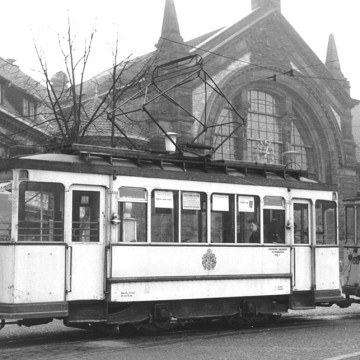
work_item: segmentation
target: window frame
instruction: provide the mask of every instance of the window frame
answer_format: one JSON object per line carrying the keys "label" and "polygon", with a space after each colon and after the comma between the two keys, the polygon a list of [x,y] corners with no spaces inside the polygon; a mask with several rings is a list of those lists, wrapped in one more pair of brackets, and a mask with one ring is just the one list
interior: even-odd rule
{"label": "window frame", "polygon": [[[19,182],[19,188],[18,199],[19,203],[17,215],[18,217],[18,234],[17,238],[18,242],[25,242],[29,241],[34,242],[41,242],[61,243],[65,242],[64,232],[65,214],[65,186],[61,183],[29,181],[28,180]],[[32,205],[27,206],[33,206],[35,213],[40,215],[40,220],[25,219],[27,210],[24,204],[32,199],[26,200],[26,192],[38,192],[40,195],[40,209],[37,201]],[[44,218],[46,209],[44,209],[43,195],[47,194],[54,194],[53,200],[50,196],[47,204],[53,203],[53,209],[50,210],[53,212],[53,219],[49,219],[49,228],[44,227],[45,222]],[[27,238],[32,235],[35,237],[39,237],[39,240]],[[28,233],[20,234],[21,230],[28,230]],[[41,227],[31,226],[30,224],[36,225],[38,222]],[[25,240],[20,240],[20,236],[24,236]],[[50,193],[51,187],[54,187],[53,192]],[[36,212],[37,206],[40,210],[40,212]],[[54,234],[54,231],[58,231],[60,234]],[[23,222],[26,227],[22,228],[22,222]],[[59,187],[59,188],[57,193],[55,187]],[[40,185],[40,190],[35,187]],[[60,216],[60,220],[57,220],[57,216]],[[35,233],[38,229],[40,234]],[[50,189],[43,189],[48,186]],[[59,228],[55,225],[59,223]],[[33,186],[34,189],[28,188]],[[22,191],[22,187],[26,188]],[[48,234],[44,233],[48,230]],[[48,240],[44,239],[48,236]],[[56,240],[56,238],[60,238],[60,240]]]}
{"label": "window frame", "polygon": [[[316,236],[315,241],[317,246],[338,246],[339,242],[338,229],[338,215],[337,204],[336,202],[331,200],[327,200],[317,199],[315,202],[315,226]],[[334,206],[334,220],[334,224],[335,228],[333,230],[335,241],[331,243],[327,242],[326,239],[322,240],[319,239],[318,234],[323,234],[324,238],[326,232],[324,227],[325,225],[325,220],[324,211],[320,215],[321,220],[321,224],[318,223],[318,209],[317,205],[320,203],[326,203],[333,204]],[[320,225],[322,227],[320,230]]]}
{"label": "window frame", "polygon": [[4,84],[0,83],[0,105],[4,105],[4,88],[5,90]]}
{"label": "window frame", "polygon": [[[149,242],[148,227],[148,203],[149,195],[148,190],[142,187],[135,187],[123,186],[118,189],[118,211],[120,223],[119,229],[119,233],[117,237],[117,243],[136,243],[143,244]],[[134,239],[125,242],[125,232],[124,225],[125,217],[123,217],[123,206],[128,203],[135,204],[144,204],[145,210],[145,216],[143,220],[146,226],[138,227],[138,223],[135,218],[125,218],[129,220],[128,224],[130,229],[133,227]],[[121,192],[122,190],[137,191],[142,189],[144,196],[143,198],[132,196],[123,196]],[[140,231],[145,231],[145,240],[138,240]],[[132,204],[130,211],[132,210]]]}
{"label": "window frame", "polygon": [[22,115],[26,117],[28,117],[34,119],[36,118],[36,104],[33,100],[26,96],[25,95],[22,99]]}
{"label": "window frame", "polygon": [[[263,215],[262,221],[264,241],[264,244],[282,244],[282,245],[286,244],[286,232],[285,227],[286,217],[287,211],[285,198],[282,196],[264,196],[263,199],[262,215]],[[274,217],[273,211],[283,211],[282,222],[284,223],[277,224],[272,222],[276,219],[278,223],[278,218]],[[266,199],[276,198],[281,199],[282,205],[270,204],[266,204]],[[267,217],[266,211],[271,211],[269,214],[269,219],[272,218],[271,222],[267,223]],[[277,239],[279,235],[281,235],[280,241],[269,241],[272,240]],[[274,232],[273,230],[282,230],[280,234],[278,232]],[[270,237],[266,236],[269,231],[271,233]]]}
{"label": "window frame", "polygon": [[[77,187],[77,186],[71,189],[71,236],[70,238],[71,242],[76,244],[81,243],[86,243],[99,244],[103,242],[103,236],[102,234],[103,230],[103,215],[102,217],[103,209],[103,199],[101,190],[99,188],[83,187]],[[83,222],[91,228],[85,228],[81,229],[80,212],[81,204],[85,208],[91,208],[89,222]],[[86,196],[89,196],[89,203],[82,203],[81,199]],[[89,231],[87,236],[85,232],[84,233],[85,235],[78,231],[79,235],[75,234],[77,230],[83,231]],[[78,193],[77,196],[80,196],[80,201],[75,202],[75,193]],[[97,232],[97,235],[92,235],[91,230]],[[84,239],[89,237],[89,240],[80,240],[82,235]],[[99,220],[97,222],[92,219],[94,217]],[[73,220],[78,218],[79,214],[79,220],[75,221]],[[95,202],[94,207],[92,204],[93,200]],[[77,238],[75,237],[79,237],[79,240],[73,240]],[[98,226],[90,227],[94,224]],[[97,240],[92,240],[95,236]],[[74,211],[76,210],[80,211],[77,213]],[[74,226],[75,224],[80,226]],[[94,215],[94,210],[96,210]]]}

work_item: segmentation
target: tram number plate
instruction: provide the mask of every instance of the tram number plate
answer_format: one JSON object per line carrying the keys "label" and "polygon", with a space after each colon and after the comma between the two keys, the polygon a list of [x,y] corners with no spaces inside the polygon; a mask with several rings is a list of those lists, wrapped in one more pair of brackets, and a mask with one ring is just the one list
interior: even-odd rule
{"label": "tram number plate", "polygon": [[271,252],[274,256],[278,257],[282,254],[285,253],[286,249],[287,248],[269,248],[269,252],[270,250]]}
{"label": "tram number plate", "polygon": [[275,287],[275,291],[280,291],[284,290],[284,286],[282,285],[276,285]]}
{"label": "tram number plate", "polygon": [[128,291],[130,292],[123,291],[125,292],[121,292],[121,294],[120,294],[122,298],[131,298],[135,295],[135,291]]}

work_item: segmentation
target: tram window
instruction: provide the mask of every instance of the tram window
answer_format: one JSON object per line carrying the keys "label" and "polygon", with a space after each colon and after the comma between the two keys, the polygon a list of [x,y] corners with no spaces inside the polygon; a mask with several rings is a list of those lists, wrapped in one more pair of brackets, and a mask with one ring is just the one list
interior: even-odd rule
{"label": "tram window", "polygon": [[316,243],[321,245],[322,244],[328,245],[329,244],[337,244],[337,236],[336,207],[336,203],[331,201],[318,200],[315,205],[316,207]]}
{"label": "tram window", "polygon": [[297,244],[308,244],[309,242],[309,227],[308,223],[309,215],[309,211],[308,204],[295,203],[293,208],[294,210],[294,222],[293,229],[294,243]]}
{"label": "tram window", "polygon": [[10,241],[11,237],[11,229],[12,207],[12,187],[11,183],[0,183],[0,241]]}
{"label": "tram window", "polygon": [[190,243],[203,243],[207,241],[206,232],[207,227],[206,216],[206,208],[207,198],[205,193],[191,192],[181,192],[181,242]]}
{"label": "tram window", "polygon": [[234,210],[234,195],[218,194],[213,194],[211,198],[211,243],[234,243],[235,238],[234,219],[235,221]]}
{"label": "tram window", "polygon": [[353,206],[347,206],[345,210],[346,226],[346,243],[349,244],[354,244],[355,242],[355,207]]}
{"label": "tram window", "polygon": [[356,206],[356,230],[357,234],[356,239],[357,244],[359,244],[360,242],[360,207],[358,206]]}
{"label": "tram window", "polygon": [[63,233],[64,225],[63,219],[64,209],[64,186],[61,184],[48,183],[30,182],[25,181],[20,184],[19,189],[19,207],[18,230],[18,235],[19,241],[64,241]]}
{"label": "tram window", "polygon": [[263,214],[264,230],[264,243],[285,243],[285,202],[282,197],[270,196],[266,196],[264,199],[264,210]]}
{"label": "tram window", "polygon": [[100,202],[100,192],[96,191],[86,191],[74,190],[73,193],[72,220],[72,241],[77,242],[99,242],[99,238]]}
{"label": "tram window", "polygon": [[162,190],[154,190],[151,195],[151,242],[178,242],[178,191]]}
{"label": "tram window", "polygon": [[119,204],[120,224],[120,241],[125,242],[147,242],[147,193],[145,189],[139,188],[127,188],[124,187],[119,189],[120,200]]}
{"label": "tram window", "polygon": [[237,198],[237,243],[260,243],[260,201],[258,196],[248,196],[239,195]]}

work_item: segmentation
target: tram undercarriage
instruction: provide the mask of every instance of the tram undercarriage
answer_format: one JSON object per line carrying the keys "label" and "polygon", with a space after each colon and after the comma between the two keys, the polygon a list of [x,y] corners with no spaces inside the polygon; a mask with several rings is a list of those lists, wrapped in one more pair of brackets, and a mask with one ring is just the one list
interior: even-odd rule
{"label": "tram undercarriage", "polygon": [[170,329],[178,325],[182,325],[192,321],[207,319],[225,319],[229,321],[243,320],[244,321],[255,321],[256,318],[267,318],[287,312],[289,307],[289,296],[278,296],[276,297],[252,298],[226,298],[152,302],[122,303],[115,303],[97,302],[89,303],[79,302],[69,303],[69,315],[64,321],[65,325],[72,327],[90,328],[99,329],[101,325],[105,326],[131,324],[137,329],[148,328],[161,331]]}

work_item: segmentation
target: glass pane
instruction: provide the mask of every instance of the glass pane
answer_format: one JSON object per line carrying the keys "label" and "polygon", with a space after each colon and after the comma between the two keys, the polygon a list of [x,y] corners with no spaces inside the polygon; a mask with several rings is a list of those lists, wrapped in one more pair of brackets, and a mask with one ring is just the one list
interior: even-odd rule
{"label": "glass pane", "polygon": [[63,232],[64,197],[64,186],[60,184],[29,182],[21,182],[19,189],[19,208],[18,237],[19,241],[64,241]]}
{"label": "glass pane", "polygon": [[237,222],[237,243],[260,243],[260,203],[259,197],[255,196],[238,196],[237,199],[238,203]]}
{"label": "glass pane", "polygon": [[120,241],[125,242],[147,242],[147,203],[127,202],[119,202],[119,210],[121,222],[120,225]]}
{"label": "glass pane", "polygon": [[147,199],[147,193],[145,189],[139,188],[135,188],[123,187],[119,189],[120,200],[135,200],[142,201],[140,200],[146,201]]}
{"label": "glass pane", "polygon": [[[269,94],[253,90],[248,92],[248,98],[250,105],[248,116],[247,136],[248,146],[248,161],[256,161],[264,163],[279,163],[281,158],[280,156],[283,147],[282,144],[283,140],[282,129],[276,106],[276,99]],[[268,145],[266,149],[263,148],[262,144],[266,142]]]}
{"label": "glass pane", "polygon": [[285,211],[283,210],[268,209],[264,209],[264,243],[285,243]]}
{"label": "glass pane", "polygon": [[322,245],[333,244],[337,244],[337,238],[336,231],[337,233],[336,210],[336,203],[331,201],[317,200],[316,203],[316,243]]}
{"label": "glass pane", "polygon": [[214,194],[211,198],[211,204],[212,208],[211,213],[211,243],[234,243],[235,238],[234,233],[234,195]]}
{"label": "glass pane", "polygon": [[72,224],[72,241],[77,242],[99,242],[100,240],[99,234],[100,224],[100,192],[96,191],[73,191]]}
{"label": "glass pane", "polygon": [[297,244],[308,244],[309,242],[309,227],[308,223],[309,215],[309,208],[307,204],[294,204],[294,220],[293,229],[294,243]]}
{"label": "glass pane", "polygon": [[12,187],[11,183],[2,183],[0,186],[0,241],[11,241],[11,229],[12,207]]}
{"label": "glass pane", "polygon": [[360,242],[360,207],[358,206],[356,206],[356,217],[357,233],[357,237],[356,241],[358,245]]}
{"label": "glass pane", "polygon": [[[236,158],[236,140],[237,136],[236,132],[232,133],[234,131],[235,127],[232,114],[229,109],[223,109],[221,112],[217,122],[218,126],[215,128],[214,141],[214,148],[217,148],[222,142],[222,144],[216,151],[214,155],[214,159],[233,160]],[[232,135],[229,137],[230,133]]]}
{"label": "glass pane", "polygon": [[151,195],[151,242],[178,242],[178,191],[166,191],[154,190]]}
{"label": "glass pane", "polygon": [[207,227],[206,216],[206,194],[202,193],[188,192],[182,192],[181,219],[181,242],[194,243],[206,243],[206,231]]}
{"label": "glass pane", "polygon": [[283,197],[275,196],[266,196],[264,199],[264,206],[268,206],[284,207],[285,202]]}
{"label": "glass pane", "polygon": [[355,242],[355,207],[353,206],[348,206],[350,207],[346,207],[345,211],[346,221],[346,235],[345,233],[346,239],[346,243],[349,244],[354,244]]}

